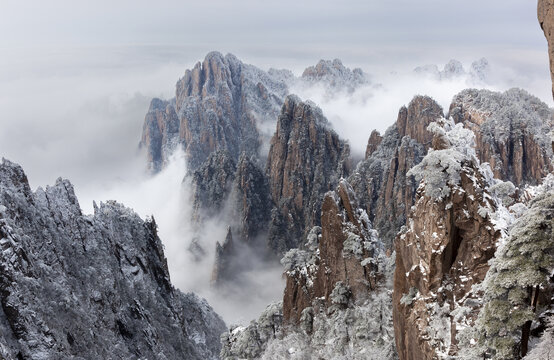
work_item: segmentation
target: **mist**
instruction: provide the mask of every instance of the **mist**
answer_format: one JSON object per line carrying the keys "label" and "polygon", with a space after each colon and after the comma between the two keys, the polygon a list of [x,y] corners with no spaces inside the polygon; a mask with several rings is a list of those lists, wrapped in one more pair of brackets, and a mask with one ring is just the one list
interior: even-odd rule
{"label": "mist", "polygon": [[[331,91],[323,85],[308,85],[298,81],[289,91],[298,95],[304,100],[311,100],[319,106],[339,136],[349,141],[352,153],[357,159],[364,156],[369,135],[373,129],[383,134],[387,128],[396,121],[399,109],[403,106],[407,106],[415,95],[426,95],[431,97],[442,107],[446,116],[453,98],[459,92],[468,88],[477,88],[495,91],[505,91],[513,87],[519,87],[526,90],[551,106],[553,105],[550,86],[548,68],[544,73],[522,72],[501,63],[490,63],[490,71],[485,81],[477,81],[468,74],[447,79],[439,80],[423,74],[417,74],[412,71],[416,65],[405,67],[395,71],[386,71],[374,73],[369,73],[371,80],[369,84],[358,87],[353,92],[341,91]],[[463,64],[466,71],[470,69],[470,62]],[[444,64],[438,64],[439,68],[443,68]]]}
{"label": "mist", "polygon": [[[140,175],[132,178],[120,179],[105,183],[103,187],[87,190],[79,195],[81,207],[87,214],[92,212],[92,202],[104,201],[114,199],[137,212],[143,219],[153,215],[158,227],[158,234],[163,244],[173,285],[185,292],[194,292],[207,299],[210,304],[224,319],[229,324],[238,324],[247,323],[258,315],[268,304],[281,298],[284,287],[282,276],[282,268],[278,263],[265,261],[249,252],[248,247],[239,247],[242,251],[241,262],[248,269],[240,274],[239,280],[227,287],[216,288],[211,286],[210,280],[214,263],[216,241],[222,243],[226,236],[227,224],[215,218],[207,220],[203,227],[204,231],[196,232],[191,221],[192,217],[191,186],[184,180],[187,173],[185,158],[183,151],[177,151],[171,158],[166,167],[158,174],[151,176],[144,172]],[[188,249],[194,237],[205,252],[203,257],[196,259]]]}
{"label": "mist", "polygon": [[[243,273],[240,286],[215,290],[209,286],[216,242],[225,240],[226,226],[214,219],[206,225],[200,240],[207,254],[200,262],[195,261],[187,249],[194,235],[190,221],[191,208],[189,187],[182,182],[187,170],[181,154],[176,154],[165,170],[153,177],[146,172],[146,156],[137,149],[145,115],[152,97],[168,99],[174,96],[176,80],[205,55],[206,44],[185,46],[97,46],[14,49],[0,59],[0,155],[22,165],[33,188],[54,183],[57,176],[67,178],[73,183],[84,213],[92,213],[92,201],[116,200],[135,210],[141,217],[154,216],[165,251],[173,284],[184,292],[193,291],[206,298],[227,323],[245,323],[258,316],[267,304],[281,299],[284,285],[279,264],[263,262],[245,252],[245,258],[251,259],[250,270]],[[395,121],[400,107],[408,104],[415,94],[430,95],[447,111],[452,96],[469,85],[466,78],[443,82],[413,76],[412,70],[416,66],[431,62],[448,61],[444,54],[433,58],[439,52],[408,60],[394,56],[399,51],[390,49],[370,58],[365,48],[356,50],[337,47],[310,52],[293,43],[285,53],[282,43],[269,52],[259,51],[260,47],[232,49],[211,47],[207,50],[230,50],[245,62],[267,69],[271,66],[279,68],[290,67],[298,76],[305,67],[315,64],[321,58],[341,58],[347,67],[359,66],[372,76],[372,83],[350,94],[338,93],[329,98],[324,89],[317,87],[292,88],[303,100],[310,99],[319,105],[340,136],[350,142],[355,156],[363,154],[370,133],[374,128],[382,132]],[[486,87],[500,91],[513,86],[523,87],[551,105],[550,84],[546,55],[523,58],[513,56],[501,63],[490,61],[496,72]],[[466,70],[470,61],[488,54],[478,52],[464,63]],[[263,130],[270,135],[275,130],[268,127]],[[399,60],[384,62],[384,58]]]}

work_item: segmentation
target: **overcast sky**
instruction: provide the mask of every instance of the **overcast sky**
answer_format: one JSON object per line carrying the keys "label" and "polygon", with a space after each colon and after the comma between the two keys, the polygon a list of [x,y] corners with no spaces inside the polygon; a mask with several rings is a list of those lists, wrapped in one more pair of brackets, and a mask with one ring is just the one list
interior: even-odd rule
{"label": "overcast sky", "polygon": [[274,58],[305,58],[314,59],[341,56],[344,61],[366,63],[372,58],[379,61],[390,60],[389,56],[405,56],[411,58],[425,58],[431,53],[435,62],[443,62],[453,57],[462,59],[477,53],[489,55],[510,53],[519,58],[544,49],[545,43],[536,21],[536,0],[474,0],[456,1],[434,0],[352,0],[334,1],[296,0],[272,1],[238,0],[170,1],[119,0],[76,1],[66,0],[34,1],[1,0],[0,5],[0,45],[4,51],[24,47],[164,45],[184,47],[193,59],[208,51],[218,49],[223,52],[239,53],[242,57],[263,58],[270,64]]}
{"label": "overcast sky", "polygon": [[[60,174],[82,184],[85,180],[121,176],[137,167],[129,159],[135,154],[145,112],[152,96],[172,97],[176,80],[190,67],[210,50],[234,53],[244,61],[265,68],[273,67],[288,68],[298,73],[322,58],[341,58],[348,67],[359,66],[373,75],[404,70],[428,63],[444,64],[451,58],[460,59],[466,66],[479,57],[487,57],[493,66],[509,68],[505,80],[512,86],[526,86],[545,101],[551,102],[546,43],[536,19],[536,5],[534,0],[468,0],[464,1],[424,0],[262,1],[246,0],[164,1],[124,0],[68,1],[64,0],[34,1],[0,0],[0,154],[23,164],[33,185],[51,183]],[[391,111],[395,112],[398,104],[392,101]]]}

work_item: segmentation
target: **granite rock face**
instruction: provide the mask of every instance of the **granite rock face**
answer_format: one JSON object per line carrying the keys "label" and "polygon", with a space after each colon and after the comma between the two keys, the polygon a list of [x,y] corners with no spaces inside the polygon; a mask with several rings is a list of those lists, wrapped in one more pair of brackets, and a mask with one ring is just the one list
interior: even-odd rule
{"label": "granite rock face", "polygon": [[419,163],[431,145],[432,135],[427,129],[429,124],[443,116],[442,108],[430,97],[422,96],[415,96],[408,106],[400,109],[396,123],[387,130],[379,141],[378,134],[372,133],[367,147],[378,142],[378,146],[372,145],[372,151],[366,152],[369,156],[358,164],[349,179],[363,207],[368,213],[383,242],[390,247],[394,238],[402,225],[404,225],[413,202],[417,185],[414,179],[406,176],[408,170]]}
{"label": "granite rock face", "polygon": [[309,84],[317,84],[325,86],[330,90],[345,90],[349,92],[352,92],[361,85],[370,83],[368,75],[363,72],[360,68],[350,69],[344,66],[339,58],[332,60],[320,60],[315,66],[311,66],[305,69],[300,79]]}
{"label": "granite rock face", "polygon": [[335,192],[330,192],[325,195],[322,206],[321,228],[315,228],[311,236],[318,236],[312,265],[305,267],[306,271],[302,271],[302,267],[293,268],[287,272],[287,279],[283,302],[284,321],[295,324],[299,322],[303,311],[314,303],[317,298],[325,298],[325,307],[331,307],[333,303],[333,292],[339,283],[346,289],[344,295],[348,298],[352,297],[353,301],[361,302],[367,298],[371,290],[376,288],[379,276],[374,263],[364,259],[373,259],[381,249],[376,231],[371,228],[371,224],[364,210],[359,209],[354,192],[346,180],[341,180]]}
{"label": "granite rock face", "polygon": [[141,146],[145,147],[147,151],[147,160],[150,167],[153,172],[159,172],[166,165],[169,155],[173,153],[178,146],[179,120],[175,111],[175,106],[170,102],[155,98],[151,102],[148,112],[145,117],[141,142]]}
{"label": "granite rock face", "polygon": [[[478,214],[480,204],[486,201],[472,182],[470,173],[462,173],[461,191],[456,191],[452,197],[439,203],[420,194],[409,225],[409,230],[398,238],[396,244],[396,264],[393,303],[396,342],[400,359],[436,359],[438,351],[443,356],[456,354],[456,324],[449,312],[472,298],[468,296],[472,285],[482,281],[488,269],[488,261],[494,254],[497,235],[489,221]],[[438,322],[445,322],[443,333],[438,333],[435,327]],[[469,315],[474,319],[479,311]],[[448,209],[449,201],[452,205]]]}
{"label": "granite rock face", "polygon": [[[433,143],[437,145],[414,171],[422,171],[422,181],[416,195],[417,199],[407,224],[395,240],[396,264],[394,276],[393,315],[396,343],[400,359],[428,359],[447,358],[458,354],[457,335],[459,330],[472,324],[479,311],[479,294],[473,292],[472,285],[482,282],[489,267],[488,261],[493,257],[500,232],[491,218],[497,207],[497,203],[487,190],[492,175],[481,168],[471,146],[474,134],[460,125],[456,127],[451,121],[452,131],[449,136],[443,131],[437,133]],[[459,140],[471,133],[470,141]],[[460,141],[456,146],[451,144]]]}
{"label": "granite rock face", "polygon": [[552,110],[540,100],[523,90],[514,88],[502,93],[485,90],[468,89],[463,91],[454,97],[449,113],[456,122],[460,122],[475,132],[477,154],[481,162],[489,162],[496,178],[512,181],[516,186],[528,184],[538,184],[552,169],[552,140],[549,134],[553,127]]}
{"label": "granite rock face", "polygon": [[[227,152],[235,162],[243,151],[248,155],[258,155],[262,143],[268,140],[271,134],[267,129],[272,128],[288,89],[282,73],[275,71],[270,74],[251,65],[245,64],[229,53],[225,57],[216,51],[208,54],[202,63],[197,63],[193,69],[186,71],[184,76],[177,82],[175,98],[167,102],[155,99],[146,117],[141,145],[146,147],[150,162],[149,166],[154,171],[159,170],[167,160],[173,148],[178,145],[184,149],[190,170],[194,170],[200,166],[212,152],[222,150]],[[175,128],[175,119],[179,122]],[[171,144],[170,148],[163,144]]]}
{"label": "granite rock face", "polygon": [[286,287],[282,303],[270,304],[257,321],[253,321],[249,326],[233,328],[221,337],[223,348],[221,353],[222,359],[251,358],[271,359],[286,358],[292,354],[297,358],[339,359],[397,359],[393,336],[391,295],[392,291],[392,268],[394,257],[385,255],[383,247],[372,228],[365,211],[358,206],[354,192],[346,180],[342,179],[336,189],[325,194],[322,211],[321,227],[313,227],[301,248],[288,251],[282,261],[286,271]]}
{"label": "granite rock face", "polygon": [[112,201],[95,206],[94,216],[82,214],[71,184],[66,180],[59,179],[54,186],[32,192],[22,168],[4,159],[0,165],[0,331],[0,357],[11,359],[22,358],[111,358],[216,359],[219,351],[219,335],[225,328],[225,324],[206,302],[193,294],[184,294],[172,287],[161,241],[158,237],[154,220],[143,221],[131,210]]}
{"label": "granite rock face", "polygon": [[265,173],[259,165],[256,159],[243,154],[239,159],[231,194],[232,204],[234,211],[235,226],[239,229],[239,233],[243,242],[250,245],[261,245],[258,238],[267,233],[267,229],[270,219],[272,207],[272,202],[270,197],[269,184]]}
{"label": "granite rock face", "polygon": [[537,9],[538,19],[540,26],[543,31],[548,43],[548,51],[550,62],[550,67],[551,77],[553,81],[553,98],[554,96],[554,0],[539,0]]}
{"label": "granite rock face", "polygon": [[276,207],[273,211],[269,231],[269,247],[279,254],[297,246],[301,240],[313,226],[319,225],[323,194],[336,186],[340,178],[347,175],[349,168],[349,146],[332,129],[319,108],[312,104],[302,102],[297,96],[287,96],[278,120],[277,129],[272,139],[266,167],[271,197]]}
{"label": "granite rock face", "polygon": [[216,242],[216,246],[215,257],[211,280],[213,286],[217,287],[226,282],[234,280],[234,279],[237,274],[236,264],[234,260],[237,251],[232,237],[231,227],[228,227],[227,233],[223,243]]}
{"label": "granite rock face", "polygon": [[225,151],[218,151],[211,154],[203,164],[190,175],[192,187],[193,220],[197,226],[201,226],[205,219],[220,214],[225,205],[235,180],[236,164],[230,155]]}
{"label": "granite rock face", "polygon": [[377,150],[383,139],[381,135],[377,130],[373,130],[369,137],[368,142],[366,149],[365,157],[366,159],[369,157]]}

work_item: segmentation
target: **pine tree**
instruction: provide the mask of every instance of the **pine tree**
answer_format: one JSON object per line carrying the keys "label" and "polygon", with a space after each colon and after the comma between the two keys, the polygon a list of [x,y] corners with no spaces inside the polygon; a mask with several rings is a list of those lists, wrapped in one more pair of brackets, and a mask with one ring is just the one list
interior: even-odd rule
{"label": "pine tree", "polygon": [[528,344],[532,321],[538,318],[536,314],[539,295],[548,285],[550,276],[554,268],[554,239],[553,235],[554,219],[554,192],[548,192],[538,195],[530,204],[530,208],[514,224],[506,240],[498,248],[489,270],[484,281],[484,298],[485,304],[479,316],[477,323],[482,342],[490,350],[486,355],[496,359],[518,359],[526,355],[528,350]]}

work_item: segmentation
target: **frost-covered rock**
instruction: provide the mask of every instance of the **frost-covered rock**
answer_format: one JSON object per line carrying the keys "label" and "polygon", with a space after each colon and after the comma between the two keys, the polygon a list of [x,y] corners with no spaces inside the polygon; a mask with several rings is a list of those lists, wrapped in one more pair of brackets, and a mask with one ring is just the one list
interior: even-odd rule
{"label": "frost-covered rock", "polygon": [[490,64],[486,58],[482,58],[472,62],[467,73],[460,61],[454,59],[450,60],[441,71],[436,64],[429,64],[417,67],[412,71],[416,74],[427,77],[434,80],[441,81],[456,80],[465,79],[467,84],[471,86],[481,85],[487,83],[490,77],[491,69]]}
{"label": "frost-covered rock", "polygon": [[427,76],[435,80],[446,80],[455,78],[467,75],[462,64],[458,60],[452,59],[440,70],[436,64],[429,64],[417,67],[413,70],[416,74],[420,75]]}
{"label": "frost-covered rock", "polygon": [[472,285],[482,281],[488,268],[488,261],[493,255],[497,240],[502,233],[496,229],[490,214],[496,211],[498,204],[486,190],[491,184],[481,168],[472,148],[473,133],[450,120],[443,120],[429,126],[434,135],[433,146],[440,145],[439,150],[430,150],[426,157],[410,172],[422,181],[417,192],[417,199],[407,223],[396,239],[396,266],[394,278],[393,310],[396,343],[400,359],[447,359],[457,354],[457,333],[466,327],[472,325],[478,311],[480,294],[473,291]]}
{"label": "frost-covered rock", "polygon": [[456,124],[451,120],[442,119],[438,122],[431,123],[428,128],[430,132],[434,134],[437,140],[433,140],[437,149],[430,149],[428,153],[419,164],[412,168],[407,174],[409,176],[414,176],[417,182],[423,181],[425,188],[425,195],[439,201],[449,196],[452,188],[458,186],[461,180],[461,175],[465,166],[476,166],[478,161],[475,155],[474,146],[474,135],[472,131],[464,128],[463,124]]}
{"label": "frost-covered rock", "polygon": [[287,267],[286,275],[287,281],[283,301],[284,328],[266,343],[261,359],[396,359],[396,354],[393,341],[391,297],[392,285],[391,276],[395,256],[387,256],[375,230],[371,229],[371,224],[365,211],[360,209],[354,191],[344,178],[339,183],[336,191],[327,193],[323,201],[321,227],[312,228],[304,248],[290,250],[282,260]]}
{"label": "frost-covered rock", "polygon": [[7,359],[26,358],[32,359],[139,358],[174,359],[216,359],[220,348],[219,335],[225,328],[224,323],[205,301],[192,294],[184,294],[172,287],[162,245],[153,219],[144,221],[130,209],[112,201],[95,206],[94,215],[83,215],[71,185],[67,180],[58,179],[55,185],[32,192],[21,167],[3,159],[0,169],[0,357]]}
{"label": "frost-covered rock", "polygon": [[542,178],[554,169],[552,162],[553,157],[552,140],[549,134],[553,126],[552,110],[543,102],[523,90],[514,88],[502,93],[485,90],[467,89],[455,96],[450,106],[449,115],[457,123],[463,123],[465,127],[474,131],[476,138],[476,152],[481,162],[489,162],[496,178],[510,181],[517,186],[528,184],[536,185],[541,182]]}
{"label": "frost-covered rock", "polygon": [[232,54],[223,55],[217,52],[207,54],[202,63],[198,62],[192,70],[186,70],[185,75],[176,83],[176,97],[168,101],[154,99],[146,116],[141,143],[146,148],[149,159],[149,166],[154,171],[158,171],[167,160],[176,146],[181,146],[185,151],[190,169],[195,170],[214,151],[223,150],[229,153],[233,160],[237,161],[241,153],[257,156],[263,143],[269,141],[284,98],[289,91],[284,74],[278,71],[266,72],[254,66],[243,63]]}
{"label": "frost-covered rock", "polygon": [[462,76],[466,74],[462,64],[458,60],[452,59],[446,64],[445,65],[443,71],[439,74],[441,75],[441,79],[449,79]]}
{"label": "frost-covered rock", "polygon": [[270,340],[282,335],[282,325],[283,318],[281,301],[267,306],[267,307],[257,320],[251,322],[247,327],[238,326],[234,326],[220,336],[222,345],[221,356],[221,360],[250,359],[259,359],[265,350]]}
{"label": "frost-covered rock", "polygon": [[145,118],[141,140],[141,145],[146,148],[148,164],[149,168],[154,172],[159,172],[166,165],[170,155],[178,148],[179,130],[179,119],[176,113],[174,101],[165,101],[157,98],[153,98]]}
{"label": "frost-covered rock", "polygon": [[336,186],[341,176],[346,176],[349,170],[349,145],[335,133],[319,108],[310,102],[303,102],[297,97],[292,95],[287,97],[278,120],[277,129],[272,139],[266,169],[271,197],[275,205],[271,218],[269,229],[269,247],[277,253],[283,253],[292,248],[298,247],[311,228],[320,224],[321,207],[323,195]]}
{"label": "frost-covered rock", "polygon": [[220,213],[229,197],[235,177],[236,168],[236,164],[227,151],[218,151],[212,153],[201,166],[187,176],[190,177],[192,194],[193,220],[199,226],[203,223],[204,219],[212,217]]}
{"label": "frost-covered rock", "polygon": [[370,83],[369,76],[366,74],[359,68],[352,69],[345,67],[339,59],[335,59],[333,60],[320,60],[315,66],[311,66],[305,69],[300,78],[301,81],[306,83],[305,85],[311,86],[316,85],[324,86],[326,88],[329,95],[334,92],[339,91],[343,91],[352,92],[361,85],[365,85]]}
{"label": "frost-covered rock", "polygon": [[489,77],[491,71],[489,62],[486,58],[482,58],[473,62],[472,63],[469,72],[470,78],[473,83],[477,84],[482,83],[486,83]]}
{"label": "frost-covered rock", "polygon": [[[539,0],[538,3],[537,13],[540,26],[543,31],[548,43],[548,49],[550,64],[551,79],[554,81],[554,4],[553,0]],[[552,93],[554,97],[554,83],[553,81],[552,88],[553,90]]]}
{"label": "frost-covered rock", "polygon": [[430,146],[433,134],[427,128],[429,124],[444,116],[442,109],[434,100],[426,96],[415,96],[407,106],[400,109],[396,123],[388,129],[380,140],[380,135],[372,133],[368,146],[368,150],[372,141],[371,151],[366,152],[366,159],[360,162],[350,176],[348,180],[352,185],[362,205],[366,210],[385,245],[390,247],[396,234],[405,223],[414,199],[417,184],[413,177],[407,176],[408,170],[416,165],[422,160]]}
{"label": "frost-covered rock", "polygon": [[[330,192],[326,194],[322,205],[321,236],[317,236],[318,242],[317,247],[310,246],[310,238],[306,250],[291,250],[284,258],[290,269],[286,272],[287,278],[283,302],[283,312],[286,322],[294,324],[298,323],[304,309],[313,306],[316,299],[323,299],[326,307],[334,305],[333,295],[339,290],[334,291],[339,283],[348,288],[354,302],[360,302],[367,298],[371,291],[377,288],[382,275],[379,268],[379,262],[383,255],[384,250],[375,230],[372,229],[369,219],[365,211],[359,208],[354,192],[346,180],[342,179],[335,192]],[[318,231],[318,227],[313,230]]]}

